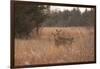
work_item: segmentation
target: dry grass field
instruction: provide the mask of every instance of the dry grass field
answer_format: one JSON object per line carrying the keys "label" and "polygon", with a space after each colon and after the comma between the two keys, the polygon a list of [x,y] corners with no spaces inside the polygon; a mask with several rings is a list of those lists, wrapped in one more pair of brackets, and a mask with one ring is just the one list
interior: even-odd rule
{"label": "dry grass field", "polygon": [[[36,38],[29,39],[25,40],[27,39],[15,39],[15,66],[26,65],[34,65],[47,64],[62,63],[66,63],[79,62],[83,62],[94,61],[95,56],[93,55],[95,54],[94,51],[95,46],[94,45],[94,30],[93,28],[79,27],[67,27],[63,28],[53,27],[45,27],[41,29],[40,33],[40,37]],[[54,36],[50,33],[54,32],[53,33],[57,32],[54,30],[58,29],[62,30],[62,36],[67,37],[65,38],[69,37],[73,37],[73,39],[72,44],[67,44],[67,42],[64,46],[63,44],[58,46],[55,45],[55,43]]]}

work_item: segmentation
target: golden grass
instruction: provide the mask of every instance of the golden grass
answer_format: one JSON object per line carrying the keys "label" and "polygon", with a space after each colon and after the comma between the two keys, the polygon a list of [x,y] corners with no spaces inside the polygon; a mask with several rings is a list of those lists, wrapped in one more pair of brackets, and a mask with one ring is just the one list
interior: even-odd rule
{"label": "golden grass", "polygon": [[[64,63],[77,62],[81,62],[94,61],[94,56],[95,58],[94,53],[94,32],[93,28],[88,29],[84,27],[76,27],[60,28],[55,27],[57,28],[50,28],[44,27],[46,28],[42,28],[40,38],[36,39],[32,38],[33,39],[24,40],[26,39],[15,39],[15,66],[18,65],[30,65],[45,64]],[[70,36],[74,37],[74,41],[73,41],[72,45],[68,45],[64,46],[63,45],[59,46],[60,47],[55,46],[53,37],[52,36],[50,33],[53,32],[55,32],[55,29],[62,29],[64,32],[66,37]]]}

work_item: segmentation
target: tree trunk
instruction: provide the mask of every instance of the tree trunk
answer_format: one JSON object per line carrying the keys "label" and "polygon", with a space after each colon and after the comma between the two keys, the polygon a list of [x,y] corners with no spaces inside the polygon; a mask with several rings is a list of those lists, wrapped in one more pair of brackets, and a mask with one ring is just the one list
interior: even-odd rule
{"label": "tree trunk", "polygon": [[36,34],[39,35],[39,24],[36,24]]}

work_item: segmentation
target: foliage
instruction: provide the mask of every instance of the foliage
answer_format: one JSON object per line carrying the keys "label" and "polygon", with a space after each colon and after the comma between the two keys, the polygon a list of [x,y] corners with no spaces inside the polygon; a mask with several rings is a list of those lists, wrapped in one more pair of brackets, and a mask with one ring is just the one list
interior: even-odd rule
{"label": "foliage", "polygon": [[42,26],[51,27],[64,27],[77,26],[94,26],[95,22],[95,11],[92,7],[91,10],[88,11],[86,8],[85,12],[81,12],[79,8],[80,7],[75,7],[75,9],[74,7],[72,11],[66,10],[62,11],[58,11],[52,12],[50,17],[45,20]]}
{"label": "foliage", "polygon": [[14,4],[15,8],[15,33],[16,37],[20,37],[29,36],[30,32],[32,32],[32,30],[36,28],[37,33],[38,31],[40,26],[43,21],[46,17],[47,14],[44,12],[47,8],[48,7],[44,5],[40,5],[36,4],[38,5],[32,4],[28,4],[20,3],[16,3]]}

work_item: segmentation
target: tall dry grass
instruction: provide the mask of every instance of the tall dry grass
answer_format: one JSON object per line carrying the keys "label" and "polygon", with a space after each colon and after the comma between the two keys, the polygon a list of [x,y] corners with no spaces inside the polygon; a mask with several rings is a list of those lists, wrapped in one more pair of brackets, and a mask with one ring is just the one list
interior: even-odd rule
{"label": "tall dry grass", "polygon": [[[41,34],[39,38],[38,39],[34,38],[26,40],[27,39],[15,39],[15,66],[20,65],[32,65],[45,64],[64,63],[77,62],[81,62],[94,61],[94,56],[95,58],[94,53],[95,55],[94,50],[95,46],[94,45],[94,29],[92,28],[89,29],[84,27],[76,27],[60,28],[54,27],[50,28],[46,27],[44,28],[42,28],[40,34]],[[66,46],[60,45],[59,47],[54,45],[54,39],[52,35],[51,36],[51,32],[55,32],[55,29],[62,29],[64,32],[65,37],[67,37],[71,36],[75,39],[74,40],[71,45],[66,44]]]}

